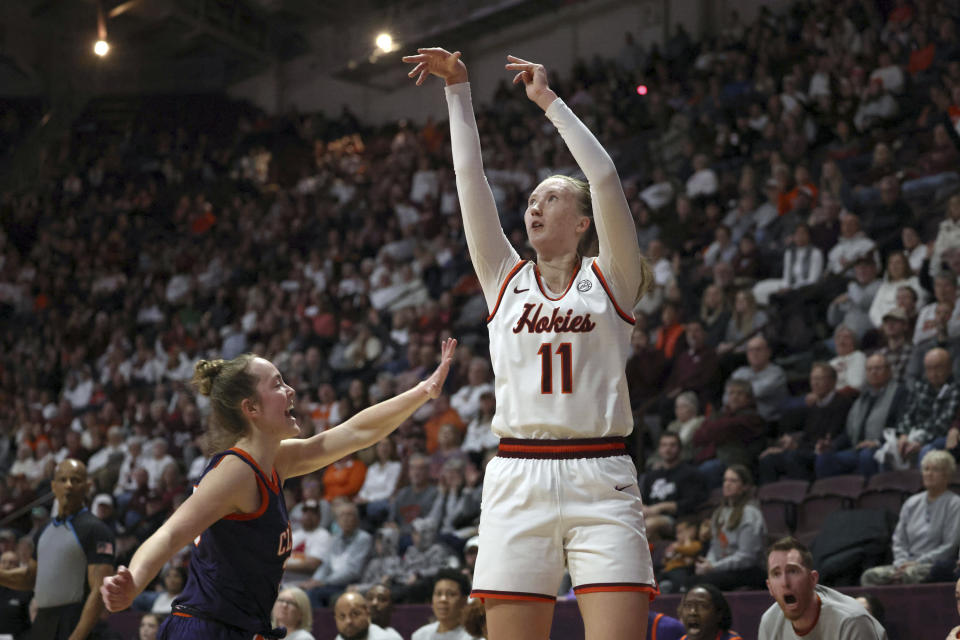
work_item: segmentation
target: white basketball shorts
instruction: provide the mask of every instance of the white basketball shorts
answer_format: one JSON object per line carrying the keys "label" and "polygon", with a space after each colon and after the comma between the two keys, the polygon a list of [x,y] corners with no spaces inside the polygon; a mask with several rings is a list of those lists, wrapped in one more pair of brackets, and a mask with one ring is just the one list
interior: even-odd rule
{"label": "white basketball shorts", "polygon": [[554,602],[566,567],[569,571],[576,594],[607,591],[643,591],[654,597],[657,591],[645,529],[636,470],[622,437],[572,440],[535,440],[501,439],[497,457],[490,461],[484,475],[479,550],[473,583],[472,597]]}

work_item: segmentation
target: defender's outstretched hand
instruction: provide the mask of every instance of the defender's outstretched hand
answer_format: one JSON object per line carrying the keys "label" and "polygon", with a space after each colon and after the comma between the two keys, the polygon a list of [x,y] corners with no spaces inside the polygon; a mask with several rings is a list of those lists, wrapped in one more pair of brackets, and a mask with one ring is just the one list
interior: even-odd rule
{"label": "defender's outstretched hand", "polygon": [[430,377],[423,381],[424,389],[431,399],[437,398],[440,394],[445,380],[449,371],[457,344],[457,339],[449,338],[443,342],[440,363],[437,368]]}
{"label": "defender's outstretched hand", "polygon": [[414,68],[408,73],[408,77],[416,78],[416,86],[422,85],[428,76],[432,74],[444,79],[447,85],[451,85],[466,82],[468,78],[466,66],[461,60],[461,52],[458,51],[451,53],[442,48],[434,47],[430,48],[419,48],[417,55],[409,55],[402,58],[405,63],[415,64]]}
{"label": "defender's outstretched hand", "polygon": [[107,610],[113,613],[129,608],[137,594],[132,574],[127,567],[121,565],[116,574],[105,579],[100,588],[101,595]]}
{"label": "defender's outstretched hand", "polygon": [[527,61],[508,54],[507,58],[508,62],[505,66],[506,70],[517,71],[513,83],[524,82],[527,97],[545,111],[557,96],[549,86],[547,72],[543,65]]}

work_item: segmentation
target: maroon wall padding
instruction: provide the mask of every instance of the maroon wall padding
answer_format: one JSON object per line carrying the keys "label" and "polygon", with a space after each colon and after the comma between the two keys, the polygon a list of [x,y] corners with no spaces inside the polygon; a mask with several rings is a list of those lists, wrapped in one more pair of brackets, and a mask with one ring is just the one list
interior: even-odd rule
{"label": "maroon wall padding", "polygon": [[[891,640],[910,640],[914,638],[942,638],[955,625],[960,624],[953,583],[939,583],[922,585],[863,588],[845,588],[841,591],[855,596],[870,591],[881,600],[886,610],[886,627]],[[734,629],[746,640],[756,640],[759,621],[763,613],[774,601],[767,592],[752,591],[726,593],[733,612]],[[550,640],[583,640],[583,625],[574,601],[562,601],[557,604]],[[413,631],[430,620],[430,607],[426,605],[405,605],[396,607],[393,618],[393,625],[405,638],[409,638]],[[120,632],[124,638],[136,638],[136,630],[142,613],[124,612],[109,617],[109,626]],[[336,634],[332,613],[329,609],[315,610],[314,634],[318,640],[331,640]],[[652,610],[676,616],[680,595],[661,595],[652,604]]]}

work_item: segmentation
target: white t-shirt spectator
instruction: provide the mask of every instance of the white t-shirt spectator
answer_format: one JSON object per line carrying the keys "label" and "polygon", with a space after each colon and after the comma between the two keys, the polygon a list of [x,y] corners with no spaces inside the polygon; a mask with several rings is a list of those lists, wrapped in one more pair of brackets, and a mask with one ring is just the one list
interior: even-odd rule
{"label": "white t-shirt spectator", "polygon": [[147,471],[149,480],[148,482],[150,490],[159,488],[160,483],[163,471],[168,465],[172,464],[177,465],[175,460],[170,454],[166,454],[159,459],[152,456],[145,456],[140,462],[140,466]]}
{"label": "white t-shirt spectator", "polygon": [[673,201],[675,193],[673,185],[668,181],[652,184],[644,189],[639,196],[651,209],[658,210],[664,207]]}
{"label": "white t-shirt spectator", "polygon": [[830,249],[828,256],[829,272],[836,274],[841,274],[860,257],[867,254],[875,249],[875,242],[859,231],[856,235],[850,238],[840,238],[834,247]]}
{"label": "white t-shirt spectator", "polygon": [[869,80],[880,79],[885,90],[891,93],[898,94],[902,93],[904,88],[904,76],[903,71],[898,65],[890,65],[888,66],[875,69],[871,72]]}
{"label": "white t-shirt spectator", "polygon": [[476,415],[479,409],[480,396],[486,392],[493,392],[493,385],[490,383],[485,383],[478,385],[463,385],[450,399],[450,404],[454,408],[464,421],[469,421]]}
{"label": "white t-shirt spectator", "polygon": [[[924,341],[936,337],[937,331],[935,316],[937,302],[933,301],[922,308],[919,312],[915,327],[915,332],[913,338],[913,344],[917,345]],[[947,326],[947,332],[949,337],[954,338],[960,335],[960,304],[955,303],[952,314]]]}
{"label": "white t-shirt spectator", "polygon": [[410,200],[417,203],[422,203],[427,195],[433,196],[435,199],[438,191],[438,181],[436,171],[427,169],[425,170],[419,170],[414,173],[411,184]]}
{"label": "white t-shirt spectator", "polygon": [[711,168],[707,168],[698,171],[691,175],[686,184],[686,192],[689,197],[694,198],[701,196],[712,196],[718,191],[719,183],[716,173]]}
{"label": "white t-shirt spectator", "polygon": [[411,635],[411,640],[473,640],[473,638],[462,626],[446,632],[438,632],[439,622],[435,622],[419,628]]}
{"label": "white t-shirt spectator", "polygon": [[398,461],[389,461],[383,464],[379,460],[368,466],[363,485],[357,495],[360,498],[369,502],[389,499],[395,491],[402,468],[402,464]]}
{"label": "white t-shirt spectator", "polygon": [[837,356],[828,362],[837,371],[837,376],[836,389],[843,389],[848,387],[853,389],[860,390],[864,384],[865,378],[865,368],[866,356],[862,351],[857,350],[845,356]]}

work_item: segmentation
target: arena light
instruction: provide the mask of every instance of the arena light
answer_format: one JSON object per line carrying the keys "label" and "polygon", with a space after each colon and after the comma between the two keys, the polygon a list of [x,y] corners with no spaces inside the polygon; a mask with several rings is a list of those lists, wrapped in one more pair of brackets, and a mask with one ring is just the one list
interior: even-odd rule
{"label": "arena light", "polygon": [[637,94],[641,96],[645,96],[648,92],[648,87],[642,84],[637,86],[636,90]]}
{"label": "arena light", "polygon": [[94,45],[93,50],[95,54],[100,57],[106,56],[109,52],[110,46],[107,40],[107,35],[106,20],[103,8],[102,1],[98,0],[97,5],[97,32],[98,38]]}
{"label": "arena light", "polygon": [[375,43],[379,50],[385,53],[388,53],[393,50],[394,45],[392,36],[389,33],[383,32],[376,37]]}

